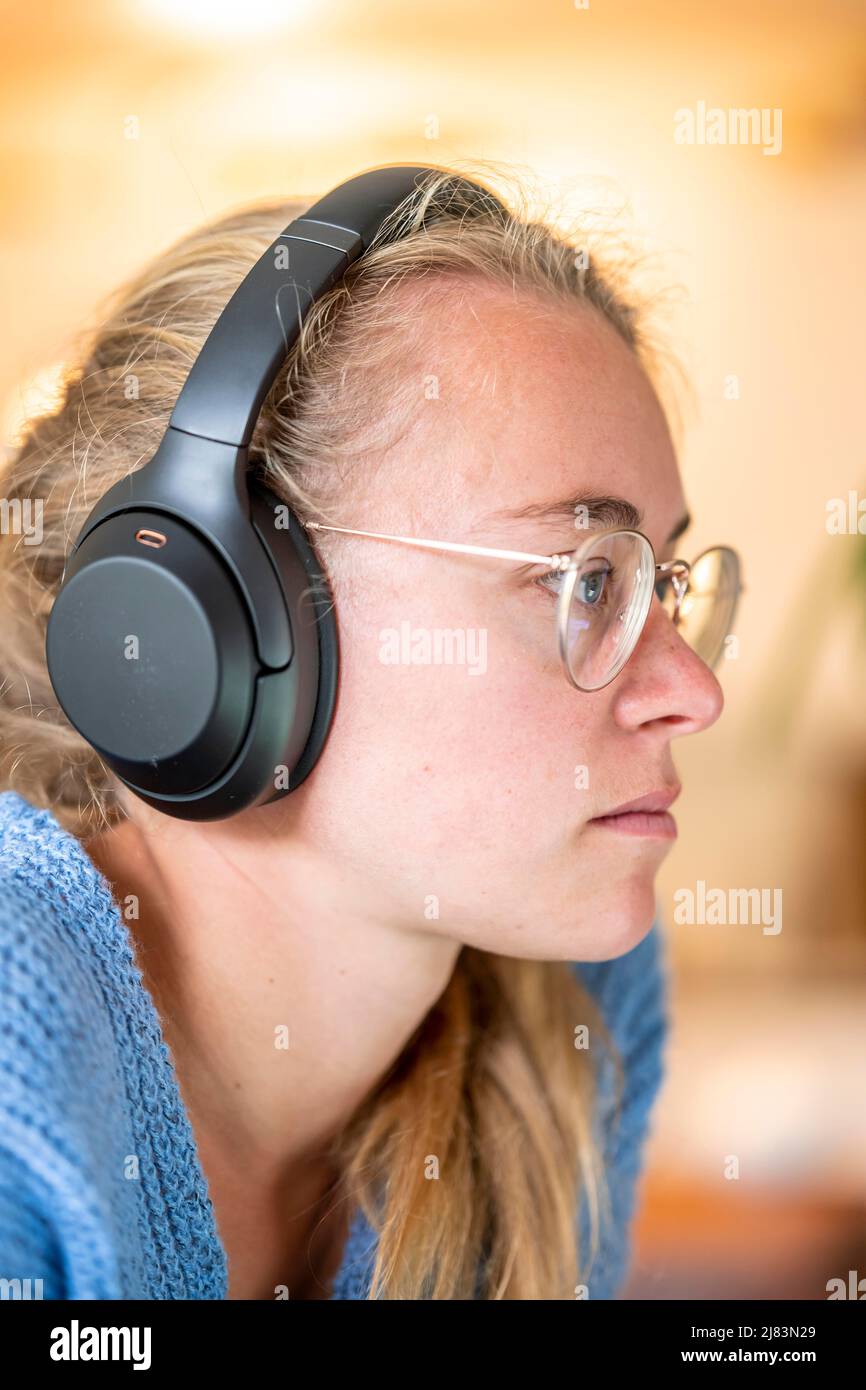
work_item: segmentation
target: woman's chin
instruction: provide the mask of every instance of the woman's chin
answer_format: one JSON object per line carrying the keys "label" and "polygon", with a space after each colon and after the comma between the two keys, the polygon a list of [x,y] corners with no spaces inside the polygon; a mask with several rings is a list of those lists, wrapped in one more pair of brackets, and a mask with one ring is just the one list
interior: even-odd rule
{"label": "woman's chin", "polygon": [[654,923],[657,909],[653,873],[644,871],[605,885],[604,890],[581,888],[557,893],[554,902],[538,891],[533,900],[531,914],[514,913],[496,929],[489,920],[480,929],[470,920],[465,923],[459,937],[461,945],[516,958],[544,961],[587,961],[611,959],[627,953],[645,937]]}
{"label": "woman's chin", "polygon": [[582,960],[602,960],[611,959],[625,954],[638,945],[652,928],[657,914],[654,873],[635,874],[616,885],[602,897],[597,897],[592,923],[583,923],[579,941],[580,951],[572,958]]}

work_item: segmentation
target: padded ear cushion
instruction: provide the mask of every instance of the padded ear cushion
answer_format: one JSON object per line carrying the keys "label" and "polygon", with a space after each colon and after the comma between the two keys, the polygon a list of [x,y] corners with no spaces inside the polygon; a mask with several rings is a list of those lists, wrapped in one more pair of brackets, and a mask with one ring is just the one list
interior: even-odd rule
{"label": "padded ear cushion", "polygon": [[[293,638],[303,671],[314,676],[299,699],[295,733],[282,764],[289,769],[289,790],[294,790],[309,775],[322,752],[334,718],[339,672],[339,641],[334,599],[327,576],[309,540],[307,531],[290,508],[256,480],[250,478],[249,487],[252,522],[279,576],[288,605]],[[285,794],[285,790],[277,790],[271,800]],[[304,732],[303,743],[298,743],[302,728]]]}

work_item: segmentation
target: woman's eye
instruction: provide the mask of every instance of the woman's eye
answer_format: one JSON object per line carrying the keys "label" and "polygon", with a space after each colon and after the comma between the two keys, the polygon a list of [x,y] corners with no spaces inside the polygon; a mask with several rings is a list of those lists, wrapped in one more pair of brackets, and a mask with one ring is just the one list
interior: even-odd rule
{"label": "woman's eye", "polygon": [[[604,607],[608,600],[607,594],[610,586],[614,582],[615,572],[614,566],[607,564],[583,571],[576,580],[572,595],[572,602],[579,602],[588,607]],[[551,571],[538,578],[536,582],[558,596],[561,590],[565,574],[561,571]]]}
{"label": "woman's eye", "polygon": [[610,574],[610,570],[596,569],[580,576],[576,584],[576,595],[579,601],[590,607],[602,606]]}
{"label": "woman's eye", "polygon": [[616,567],[608,562],[582,572],[576,582],[573,599],[589,608],[601,608],[607,606],[616,576]]}

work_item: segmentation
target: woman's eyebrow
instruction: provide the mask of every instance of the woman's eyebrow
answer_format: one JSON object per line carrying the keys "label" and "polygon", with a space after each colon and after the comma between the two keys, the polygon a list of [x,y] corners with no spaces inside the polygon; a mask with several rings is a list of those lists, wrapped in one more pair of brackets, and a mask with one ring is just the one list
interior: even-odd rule
{"label": "woman's eyebrow", "polygon": [[665,544],[670,544],[679,538],[692,525],[692,519],[690,514],[686,512],[677,523],[669,535]]}
{"label": "woman's eyebrow", "polygon": [[[640,530],[643,525],[643,513],[628,499],[615,495],[581,494],[576,496],[550,501],[529,503],[519,507],[499,509],[486,514],[472,527],[473,531],[485,523],[536,520],[558,523],[568,521],[573,524],[579,508],[585,509],[587,524],[609,527],[617,526]],[[673,528],[665,544],[671,544],[691,526],[691,516],[686,512]]]}

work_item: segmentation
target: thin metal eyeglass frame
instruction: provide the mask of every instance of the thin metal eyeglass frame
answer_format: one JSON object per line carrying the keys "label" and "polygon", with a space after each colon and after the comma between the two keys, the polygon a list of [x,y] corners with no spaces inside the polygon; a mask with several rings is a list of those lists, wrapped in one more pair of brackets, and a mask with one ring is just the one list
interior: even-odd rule
{"label": "thin metal eyeglass frame", "polygon": [[[393,535],[308,521],[303,523],[305,529],[312,531],[326,531],[382,540],[449,553],[462,554],[533,564],[564,573],[573,570],[574,576],[570,584],[564,583],[557,600],[557,637],[560,656],[569,684],[586,693],[601,689],[615,679],[633,652],[645,623],[659,576],[670,579],[675,597],[675,607],[671,619],[676,627],[682,601],[687,591],[691,563],[680,558],[657,563],[651,541],[644,533],[631,528],[615,527],[592,531],[574,551],[547,555],[471,544]],[[655,579],[632,645],[615,671],[602,686],[582,687],[572,676],[567,655],[567,624],[572,594],[580,563],[578,557],[602,538],[618,534],[629,534],[640,538],[646,545],[655,565]]]}

